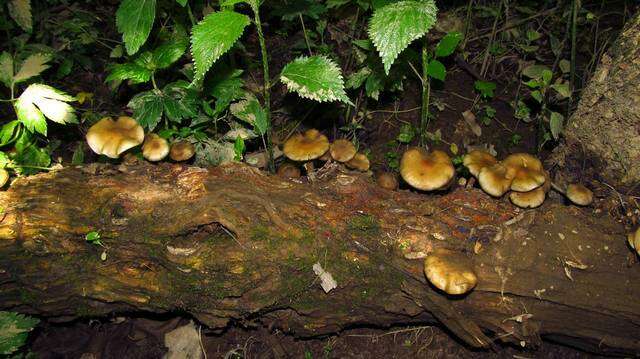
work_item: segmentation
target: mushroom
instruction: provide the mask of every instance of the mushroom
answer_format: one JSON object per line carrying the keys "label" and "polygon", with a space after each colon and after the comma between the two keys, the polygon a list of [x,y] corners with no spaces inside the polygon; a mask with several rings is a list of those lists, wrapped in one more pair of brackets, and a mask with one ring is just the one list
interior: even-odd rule
{"label": "mushroom", "polygon": [[509,195],[511,202],[515,205],[522,208],[534,208],[538,207],[543,204],[546,197],[545,187],[540,187],[528,192],[522,192],[512,191]]}
{"label": "mushroom", "polygon": [[400,169],[400,173],[402,177],[408,184],[417,189],[428,191],[440,189],[448,185],[455,175],[455,169],[449,156],[444,152],[437,150],[430,153],[421,148],[415,147],[406,151],[401,158]]}
{"label": "mushroom", "polygon": [[93,152],[100,155],[104,155],[111,158],[118,158],[120,154],[133,147],[140,145],[144,139],[144,131],[134,118],[122,116],[115,121],[108,117],[103,118],[91,127],[86,134],[86,139],[89,146]]}
{"label": "mushroom", "polygon": [[301,176],[301,172],[299,168],[293,164],[291,163],[283,163],[277,170],[277,175],[284,178],[298,178]]}
{"label": "mushroom", "polygon": [[8,181],[9,177],[9,174],[7,170],[3,168],[0,168],[0,188],[4,186]]}
{"label": "mushroom", "polygon": [[188,160],[195,155],[195,146],[187,141],[177,141],[179,142],[174,142],[171,146],[169,155],[171,159],[178,162]]}
{"label": "mushroom", "polygon": [[398,188],[399,183],[396,175],[392,173],[388,172],[382,172],[377,175],[376,180],[379,186],[385,189],[392,190],[394,190]]}
{"label": "mushroom", "polygon": [[636,250],[637,253],[640,254],[640,226],[635,232],[628,234],[628,242],[631,247]]}
{"label": "mushroom", "polygon": [[424,271],[427,278],[435,287],[451,295],[458,295],[466,293],[472,290],[477,285],[477,278],[471,262],[466,256],[447,249],[438,248],[426,257],[424,263]]}
{"label": "mushroom", "polygon": [[585,186],[579,183],[572,183],[567,186],[565,194],[568,199],[573,203],[582,206],[586,206],[590,205],[593,201],[593,192]]}
{"label": "mushroom", "polygon": [[285,143],[283,149],[285,156],[294,161],[308,161],[321,157],[329,148],[329,142],[326,136],[325,136],[315,129],[311,129],[302,134],[297,134],[288,139]]}
{"label": "mushroom", "polygon": [[494,164],[494,165],[482,168],[479,173],[478,178],[478,182],[481,188],[487,193],[495,197],[500,197],[508,191],[513,181],[514,171],[500,162]]}
{"label": "mushroom", "polygon": [[492,166],[498,162],[496,158],[492,155],[484,151],[480,150],[473,150],[465,155],[463,159],[463,165],[468,168],[469,172],[475,177],[477,178],[482,168]]}
{"label": "mushroom", "polygon": [[353,159],[357,151],[355,147],[352,142],[345,139],[338,139],[331,144],[329,151],[331,156],[335,161],[340,162],[347,162],[352,159]]}
{"label": "mushroom", "polygon": [[349,168],[358,170],[364,172],[368,171],[370,167],[370,162],[368,158],[365,154],[361,153],[356,153],[354,157],[352,159],[345,163],[345,165]]}
{"label": "mushroom", "polygon": [[147,135],[142,147],[143,157],[149,161],[154,162],[160,161],[168,155],[170,150],[168,142],[163,138],[156,134],[151,133]]}
{"label": "mushroom", "polygon": [[516,153],[510,155],[501,162],[513,172],[513,179],[511,183],[510,189],[514,191],[523,192],[529,192],[543,185],[546,180],[542,163],[538,159],[531,155],[526,153]]}

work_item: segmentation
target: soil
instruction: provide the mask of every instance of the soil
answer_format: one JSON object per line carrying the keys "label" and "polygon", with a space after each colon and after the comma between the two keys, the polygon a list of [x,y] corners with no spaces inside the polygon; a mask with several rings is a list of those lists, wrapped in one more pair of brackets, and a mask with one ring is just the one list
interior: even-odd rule
{"label": "soil", "polygon": [[[382,328],[353,328],[329,337],[310,339],[296,339],[288,334],[263,327],[249,329],[233,327],[223,333],[213,333],[202,328],[201,339],[208,358],[398,358],[595,358],[599,356],[547,342],[539,348],[520,348],[508,346],[500,346],[491,351],[471,350],[455,340],[445,331],[437,326]],[[63,326],[49,324],[38,330],[34,336],[30,348],[40,359],[76,358],[113,359],[128,358],[161,358],[166,351],[164,347],[164,334],[178,327],[189,323],[189,319],[180,317],[157,319],[135,317],[129,318],[118,317],[110,321],[82,321]]]}

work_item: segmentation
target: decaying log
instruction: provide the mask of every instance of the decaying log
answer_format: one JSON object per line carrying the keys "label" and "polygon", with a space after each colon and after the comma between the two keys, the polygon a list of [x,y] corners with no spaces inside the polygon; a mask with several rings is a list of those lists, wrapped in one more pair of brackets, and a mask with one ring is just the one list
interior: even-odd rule
{"label": "decaying log", "polygon": [[[499,340],[534,347],[542,336],[592,350],[611,353],[640,353],[640,265],[625,243],[623,230],[602,213],[594,214],[592,209],[568,206],[553,199],[537,210],[521,211],[503,200],[492,199],[478,190],[457,188],[441,195],[379,189],[365,175],[335,174],[311,183],[298,183],[270,176],[249,167],[236,165],[205,169],[166,164],[116,167],[101,165],[65,169],[15,181],[8,191],[0,194],[0,308],[65,320],[124,311],[187,312],[211,328],[223,328],[231,323],[272,325],[300,336],[322,335],[355,325],[383,326],[440,321],[470,346],[487,347]],[[438,246],[458,251],[473,259],[480,282],[473,292],[461,298],[449,298],[426,283],[420,258]],[[311,266],[317,262],[336,279],[338,287],[325,294]],[[85,235],[93,230],[100,232],[104,247],[86,242]]]}

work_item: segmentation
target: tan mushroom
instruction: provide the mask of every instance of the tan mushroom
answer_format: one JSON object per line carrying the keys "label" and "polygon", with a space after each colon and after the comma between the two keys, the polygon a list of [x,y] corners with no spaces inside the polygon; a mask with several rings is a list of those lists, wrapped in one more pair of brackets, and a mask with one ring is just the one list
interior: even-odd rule
{"label": "tan mushroom", "polygon": [[7,170],[3,168],[0,168],[0,188],[2,187],[8,182],[9,178],[9,174]]}
{"label": "tan mushroom", "polygon": [[573,203],[582,206],[586,206],[590,205],[593,201],[593,192],[583,185],[579,183],[573,183],[568,185],[565,194],[568,199]]}
{"label": "tan mushroom", "polygon": [[501,162],[508,168],[513,171],[513,179],[511,183],[510,189],[514,191],[523,192],[528,192],[541,186],[545,183],[546,180],[542,163],[538,159],[531,155],[526,153],[516,153],[510,155]]}
{"label": "tan mushroom", "polygon": [[399,183],[396,175],[392,173],[388,172],[382,172],[377,175],[376,180],[379,186],[385,189],[392,190],[394,190],[398,188]]}
{"label": "tan mushroom", "polygon": [[132,117],[121,116],[115,121],[108,117],[102,119],[92,126],[88,131],[86,135],[87,142],[92,151],[97,154],[104,155],[111,158],[118,158],[120,154],[133,147],[140,145],[144,139],[144,130]]}
{"label": "tan mushroom", "polygon": [[628,234],[628,242],[631,247],[636,250],[637,253],[640,254],[640,226],[635,232]]}
{"label": "tan mushroom", "polygon": [[345,165],[349,168],[358,170],[364,172],[368,171],[370,167],[370,162],[368,158],[365,154],[361,153],[357,153],[352,159],[345,163]]}
{"label": "tan mushroom", "polygon": [[463,165],[468,168],[469,172],[475,177],[477,178],[482,168],[492,166],[498,162],[496,158],[492,155],[484,151],[478,150],[473,150],[465,155],[463,159]]}
{"label": "tan mushroom", "polygon": [[477,277],[470,259],[463,255],[450,250],[440,248],[431,253],[425,258],[424,265],[424,271],[427,278],[435,287],[449,294],[458,295],[466,293],[472,290],[477,285]]}
{"label": "tan mushroom", "polygon": [[179,162],[188,160],[194,156],[195,152],[195,146],[187,141],[179,141],[175,142],[171,145],[169,157],[173,160]]}
{"label": "tan mushroom", "polygon": [[345,139],[339,139],[334,141],[330,146],[329,152],[331,156],[335,161],[340,162],[347,162],[353,158],[356,154],[356,149],[352,142]]}
{"label": "tan mushroom", "polygon": [[408,184],[417,189],[427,191],[441,189],[449,184],[455,175],[455,169],[449,156],[444,152],[437,150],[430,153],[421,148],[415,147],[406,151],[401,158],[400,169],[400,173],[402,177]]}
{"label": "tan mushroom", "polygon": [[321,157],[329,148],[329,142],[326,136],[325,136],[315,129],[311,129],[302,134],[297,134],[288,139],[285,143],[283,150],[286,157],[295,161],[308,161]]}
{"label": "tan mushroom", "polygon": [[291,163],[283,163],[277,170],[277,175],[283,178],[298,178],[301,176],[301,172],[300,168]]}
{"label": "tan mushroom", "polygon": [[481,188],[487,193],[495,197],[500,197],[506,193],[511,186],[514,175],[514,170],[506,167],[503,163],[499,162],[494,165],[482,168],[479,173],[478,178],[478,182]]}
{"label": "tan mushroom", "polygon": [[522,208],[534,208],[538,207],[543,204],[546,197],[545,187],[540,187],[528,192],[522,192],[512,191],[509,195],[511,202],[515,205]]}
{"label": "tan mushroom", "polygon": [[143,144],[142,149],[143,157],[147,160],[153,162],[161,161],[169,154],[170,148],[168,143],[165,139],[161,137],[156,134],[151,133],[146,135],[146,138]]}

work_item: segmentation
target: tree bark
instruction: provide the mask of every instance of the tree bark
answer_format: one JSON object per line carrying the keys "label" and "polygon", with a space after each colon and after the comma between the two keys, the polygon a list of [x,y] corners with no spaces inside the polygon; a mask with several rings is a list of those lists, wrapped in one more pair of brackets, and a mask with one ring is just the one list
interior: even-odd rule
{"label": "tree bark", "polygon": [[[441,194],[381,190],[364,175],[327,172],[312,184],[287,181],[239,164],[205,170],[168,164],[116,167],[97,165],[67,169],[16,180],[8,191],[0,194],[0,308],[44,316],[60,321],[126,311],[187,312],[211,328],[223,328],[232,323],[271,325],[304,337],[326,334],[354,325],[385,326],[439,321],[470,346],[487,348],[499,340],[535,347],[542,336],[603,353],[640,353],[640,268],[634,254],[626,246],[623,229],[604,214],[594,215],[591,209],[572,207],[551,199],[541,208],[525,212],[474,189],[457,188]],[[468,296],[450,298],[427,284],[422,267],[424,254],[442,246],[465,254],[474,262],[480,283]],[[339,287],[325,294],[311,266],[317,262],[336,279]],[[93,230],[100,232],[104,247],[86,242],[85,235]]]}
{"label": "tree bark", "polygon": [[627,189],[636,188],[640,183],[640,107],[640,12],[628,22],[617,40],[603,57],[595,73],[583,92],[577,109],[568,121],[564,134],[566,143],[555,151],[553,161],[578,174],[588,171],[587,176],[594,175],[613,186]]}

